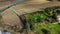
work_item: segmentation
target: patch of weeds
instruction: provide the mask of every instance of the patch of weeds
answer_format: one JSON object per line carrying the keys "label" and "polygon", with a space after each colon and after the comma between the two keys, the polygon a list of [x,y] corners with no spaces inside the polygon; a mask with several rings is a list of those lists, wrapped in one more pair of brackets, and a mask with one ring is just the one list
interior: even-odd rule
{"label": "patch of weeds", "polygon": [[44,29],[41,29],[41,31],[45,34],[50,34],[48,30]]}

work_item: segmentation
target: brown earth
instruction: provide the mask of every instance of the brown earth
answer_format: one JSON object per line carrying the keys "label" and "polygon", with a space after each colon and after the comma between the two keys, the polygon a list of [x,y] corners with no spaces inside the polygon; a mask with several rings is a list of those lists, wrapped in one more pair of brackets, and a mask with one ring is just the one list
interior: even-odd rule
{"label": "brown earth", "polygon": [[[18,24],[16,25],[20,24],[21,26],[21,21],[19,19],[16,14],[12,13],[14,12],[12,11],[17,11],[20,15],[24,13],[25,10],[26,12],[29,11],[37,10],[38,8],[37,7],[35,8],[29,6],[29,9],[28,7],[27,9],[28,5],[27,7],[23,7],[30,4],[36,5],[34,4],[41,4],[47,2],[45,1],[46,2],[41,1],[43,2],[39,2],[33,1],[35,2],[31,1],[28,1],[30,2],[26,2],[22,4],[16,5],[16,6],[9,9],[4,12],[3,12],[2,16],[3,14],[3,20],[5,24],[12,24],[10,25],[14,24]],[[19,7],[19,8],[18,9],[18,7]],[[17,10],[15,10],[15,9],[16,9]]]}

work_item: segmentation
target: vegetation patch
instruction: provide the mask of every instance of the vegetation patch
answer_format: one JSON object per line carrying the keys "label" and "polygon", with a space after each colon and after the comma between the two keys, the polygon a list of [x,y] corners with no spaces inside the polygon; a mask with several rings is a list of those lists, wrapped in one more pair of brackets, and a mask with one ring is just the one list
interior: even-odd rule
{"label": "vegetation patch", "polygon": [[20,16],[18,14],[17,16],[19,17],[23,24],[23,28],[21,29],[23,29],[27,32],[25,33],[28,34],[29,31],[31,31],[35,34],[60,34],[60,25],[56,24],[52,24],[54,23],[58,23],[58,21],[56,17],[57,15],[56,16],[57,11],[54,10],[59,9],[60,9],[60,6],[54,6],[52,7],[48,7],[44,9],[36,11],[36,12],[24,14]]}

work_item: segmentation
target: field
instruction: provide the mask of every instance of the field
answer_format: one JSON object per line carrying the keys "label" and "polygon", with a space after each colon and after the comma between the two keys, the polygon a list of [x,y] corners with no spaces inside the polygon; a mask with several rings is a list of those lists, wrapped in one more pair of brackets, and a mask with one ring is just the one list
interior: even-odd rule
{"label": "field", "polygon": [[[20,5],[21,4],[14,6],[16,7],[9,8],[11,9],[6,10],[6,12],[1,15],[0,16],[0,29],[7,29],[8,30],[11,32],[13,32],[15,34],[19,33],[18,34],[20,33],[23,34],[60,34],[60,25],[57,20],[56,17],[56,12],[53,10],[60,9],[60,5],[59,7],[60,3],[60,2],[51,2],[51,3],[47,1],[46,0],[46,4],[45,1],[42,0],[42,2],[38,2],[39,0],[37,2],[35,1],[36,2],[31,1],[25,2],[27,3],[23,3]],[[0,8],[4,6],[1,6],[5,4],[3,4],[0,5],[1,7]],[[2,28],[1,28],[1,24],[2,24]],[[16,10],[17,13],[15,13]],[[7,5],[10,3],[6,4]],[[52,4],[53,4],[53,5],[52,6]],[[47,7],[47,8],[46,9],[46,7]],[[18,13],[20,14],[17,14]]]}

